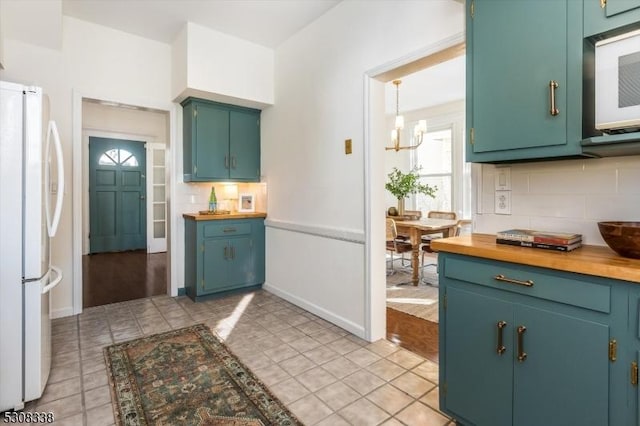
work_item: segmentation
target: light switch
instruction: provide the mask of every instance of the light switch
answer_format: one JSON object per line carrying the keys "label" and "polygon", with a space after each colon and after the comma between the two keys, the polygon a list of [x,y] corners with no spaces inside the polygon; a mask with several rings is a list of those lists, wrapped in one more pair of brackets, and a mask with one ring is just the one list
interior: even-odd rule
{"label": "light switch", "polygon": [[502,190],[511,190],[511,181],[510,172],[511,168],[507,167],[495,168],[495,191]]}
{"label": "light switch", "polygon": [[511,191],[506,191],[496,190],[495,193],[495,214],[499,214],[510,215],[511,213]]}
{"label": "light switch", "polygon": [[345,154],[347,154],[347,155],[352,153],[352,139],[346,139],[345,142]]}

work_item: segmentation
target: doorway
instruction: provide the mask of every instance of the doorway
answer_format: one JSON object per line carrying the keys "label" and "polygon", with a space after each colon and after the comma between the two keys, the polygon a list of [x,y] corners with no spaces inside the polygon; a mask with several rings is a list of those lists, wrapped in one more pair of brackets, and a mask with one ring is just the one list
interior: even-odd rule
{"label": "doorway", "polygon": [[146,249],[147,244],[146,207],[146,159],[144,142],[138,141],[89,137],[89,192],[90,254]]}
{"label": "doorway", "polygon": [[[385,83],[414,74],[419,71],[458,57],[465,52],[464,35],[458,34],[401,60],[378,67],[366,73],[365,78],[365,206],[366,265],[368,289],[367,293],[367,325],[368,333],[372,338],[388,336],[396,330],[406,331],[405,320],[413,316],[396,315],[392,317],[387,315],[386,276],[384,269],[384,249],[382,245],[384,229],[383,207],[386,212],[390,205],[384,187],[386,181],[385,168],[385,150],[380,148],[390,145],[386,123],[388,115],[383,107],[385,96]],[[425,336],[431,336],[434,346],[430,348],[431,354],[437,353],[437,326],[433,326],[428,330],[413,328],[416,341],[425,340]],[[424,91],[419,95],[424,98],[429,95],[433,96],[432,92]],[[410,155],[406,155],[406,168],[411,166]],[[418,110],[421,105],[412,105],[407,111]],[[423,352],[429,358],[433,357]]]}
{"label": "doorway", "polygon": [[173,105],[144,105],[101,100],[77,95],[74,104],[74,117],[80,125],[74,134],[78,149],[74,149],[74,216],[83,220],[74,222],[74,312],[79,313],[84,308],[157,295],[171,294],[174,285],[171,250],[171,243],[174,230],[170,220],[171,214],[170,196],[174,189],[170,177],[174,160],[168,153],[174,140],[175,110]]}

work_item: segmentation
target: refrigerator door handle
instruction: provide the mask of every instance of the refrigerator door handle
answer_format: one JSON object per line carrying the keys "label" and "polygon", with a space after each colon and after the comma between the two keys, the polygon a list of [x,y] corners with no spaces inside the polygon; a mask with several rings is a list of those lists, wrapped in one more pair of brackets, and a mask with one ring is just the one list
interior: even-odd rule
{"label": "refrigerator door handle", "polygon": [[[48,127],[46,145],[46,155],[49,156],[50,150],[50,139],[53,134],[54,147],[56,151],[58,179],[57,188],[56,206],[52,220],[50,210],[50,204],[47,199],[45,203],[45,210],[47,218],[47,225],[49,238],[55,236],[59,222],[62,208],[62,204],[64,193],[64,165],[62,155],[62,148],[56,124],[53,120],[49,120]],[[49,157],[45,162],[45,190],[47,194],[50,190],[50,170]]]}
{"label": "refrigerator door handle", "polygon": [[46,294],[48,292],[60,283],[63,277],[62,272],[58,267],[51,265],[50,267],[52,271],[56,273],[56,278],[48,284],[42,289],[42,294]]}

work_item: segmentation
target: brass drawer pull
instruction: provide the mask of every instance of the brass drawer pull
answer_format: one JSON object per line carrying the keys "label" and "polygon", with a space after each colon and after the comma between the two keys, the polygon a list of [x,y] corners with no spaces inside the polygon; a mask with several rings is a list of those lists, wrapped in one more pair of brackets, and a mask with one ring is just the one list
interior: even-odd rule
{"label": "brass drawer pull", "polygon": [[506,322],[501,320],[497,323],[498,337],[497,347],[496,350],[499,355],[503,355],[506,350],[506,348],[503,344],[503,330],[506,326],[507,324]]}
{"label": "brass drawer pull", "polygon": [[224,228],[223,232],[226,233],[230,233],[235,232],[238,230],[235,228]]}
{"label": "brass drawer pull", "polygon": [[631,369],[630,373],[631,377],[631,383],[634,387],[638,385],[638,363],[634,361],[631,364]]}
{"label": "brass drawer pull", "polygon": [[549,83],[550,97],[550,115],[555,116],[557,116],[560,112],[556,105],[556,103],[555,92],[558,87],[559,86],[557,81],[553,80],[552,79]]}
{"label": "brass drawer pull", "polygon": [[535,283],[531,280],[524,281],[520,280],[513,279],[505,277],[503,274],[499,274],[494,277],[495,280],[509,283],[528,287],[532,287]]}
{"label": "brass drawer pull", "polygon": [[522,326],[518,326],[517,330],[518,338],[518,356],[517,358],[519,362],[524,362],[526,359],[527,355],[524,351],[523,342],[524,338],[524,334],[526,331],[526,327],[521,325]]}

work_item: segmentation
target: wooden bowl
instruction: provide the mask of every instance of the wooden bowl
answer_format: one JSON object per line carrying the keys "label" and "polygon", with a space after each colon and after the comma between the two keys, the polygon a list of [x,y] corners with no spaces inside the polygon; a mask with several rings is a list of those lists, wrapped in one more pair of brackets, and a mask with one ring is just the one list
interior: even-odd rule
{"label": "wooden bowl", "polygon": [[606,222],[598,222],[598,228],[603,238],[609,247],[622,256],[625,257],[640,259],[640,222],[624,221],[610,221]]}

